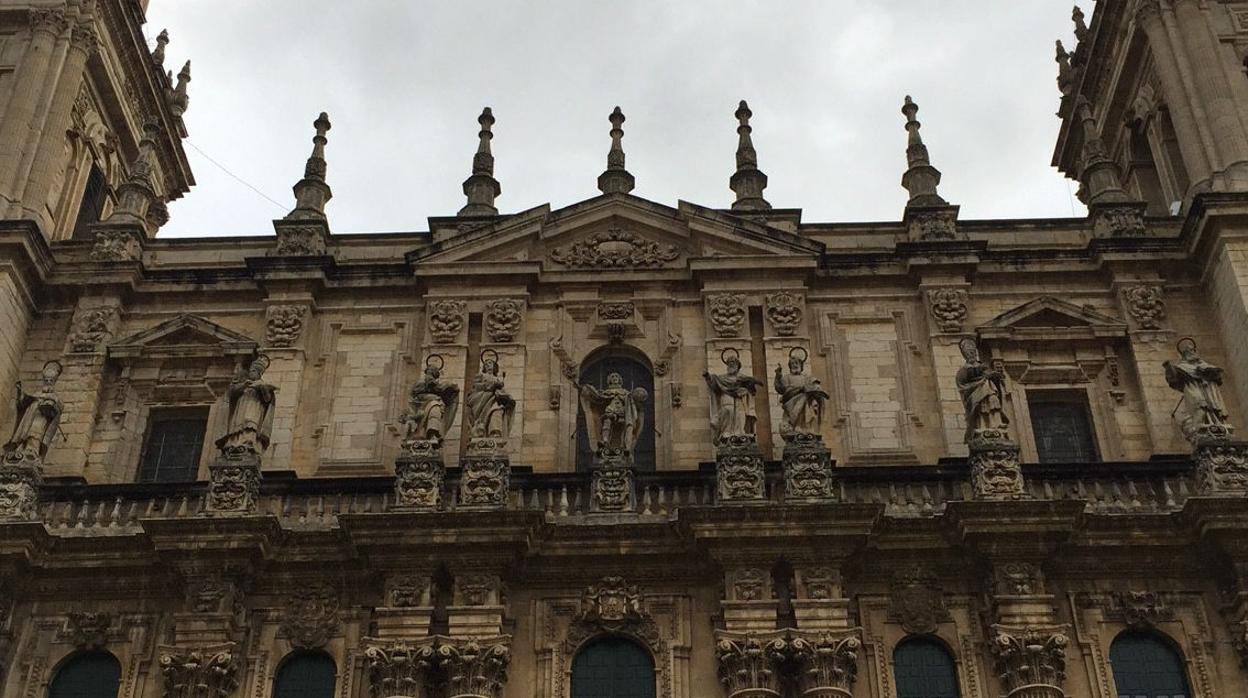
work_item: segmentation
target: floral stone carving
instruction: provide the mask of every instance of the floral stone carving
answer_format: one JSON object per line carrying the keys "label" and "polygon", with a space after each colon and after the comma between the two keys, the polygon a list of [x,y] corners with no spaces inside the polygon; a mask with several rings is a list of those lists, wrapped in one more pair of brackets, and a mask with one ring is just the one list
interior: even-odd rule
{"label": "floral stone carving", "polygon": [[600,303],[597,307],[597,312],[599,319],[605,322],[619,322],[632,320],[635,310],[634,304],[631,302],[606,302]]}
{"label": "floral stone carving", "polygon": [[464,325],[464,315],[465,305],[464,301],[442,300],[429,303],[429,322],[430,334],[437,343],[447,343],[454,342],[458,337]]}
{"label": "floral stone carving", "polygon": [[38,519],[38,492],[42,482],[41,467],[36,463],[31,462],[11,463],[7,462],[0,465],[0,521],[30,521]]}
{"label": "floral stone carving", "polygon": [[996,672],[1001,683],[1004,695],[1022,698],[1064,698],[1063,685],[1065,678],[1065,650],[1068,640],[1064,633],[1027,628],[1015,632],[999,630],[991,642],[990,648],[995,660]]}
{"label": "floral stone carving", "polygon": [[968,295],[964,289],[947,289],[930,289],[926,292],[930,312],[941,332],[953,333],[960,332],[964,321],[968,313],[967,301]]}
{"label": "floral stone carving", "polygon": [[955,240],[959,237],[956,225],[956,210],[945,210],[932,212],[920,213],[912,217],[909,222],[908,231],[911,239],[924,242],[935,241]]}
{"label": "floral stone carving", "polygon": [[113,616],[105,612],[70,612],[67,616],[64,634],[76,648],[84,650],[94,650],[102,648],[108,643],[109,633],[113,623]]}
{"label": "floral stone carving", "polygon": [[282,348],[291,347],[299,340],[303,327],[303,318],[307,310],[307,306],[297,305],[280,305],[269,307],[266,325],[266,342],[269,346]]}
{"label": "floral stone carving", "polygon": [[436,664],[436,652],[433,638],[418,645],[412,645],[402,642],[369,645],[364,649],[364,656],[367,664],[371,694],[375,698],[395,698],[425,695],[425,685],[429,683]]}
{"label": "floral stone carving", "polygon": [[759,636],[722,633],[717,637],[716,650],[719,677],[729,698],[762,698],[782,695],[783,668],[789,659],[789,641],[783,636]]}
{"label": "floral stone carving", "polygon": [[760,601],[769,600],[772,595],[772,588],[770,571],[762,568],[737,568],[729,571],[726,576],[725,590],[730,601]]}
{"label": "floral stone carving", "polygon": [[208,510],[217,513],[244,513],[254,511],[259,494],[260,478],[258,463],[245,460],[232,461],[223,459],[209,464]]}
{"label": "floral stone carving", "polygon": [[398,508],[429,509],[437,509],[441,503],[441,495],[445,474],[445,467],[439,443],[432,440],[408,440],[403,443],[404,451],[396,461],[395,503]]}
{"label": "floral stone carving", "polygon": [[708,312],[713,330],[718,337],[735,337],[739,336],[744,326],[746,317],[745,298],[739,294],[718,294],[707,297]]}
{"label": "floral stone carving", "polygon": [[1151,330],[1161,329],[1166,313],[1162,287],[1155,285],[1137,285],[1122,289],[1123,296],[1130,314],[1140,329]]}
{"label": "floral stone carving", "polygon": [[625,228],[610,228],[605,231],[593,234],[572,244],[553,248],[550,254],[552,261],[568,267],[608,269],[648,268],[658,267],[677,258],[680,253],[675,245],[661,243],[647,239]]}
{"label": "floral stone carving", "polygon": [[827,698],[851,698],[858,667],[858,655],[862,642],[855,636],[837,636],[830,633],[824,633],[811,638],[797,636],[790,639],[790,650],[797,668],[795,677],[800,695]]}
{"label": "floral stone carving", "polygon": [[1142,206],[1129,204],[1121,206],[1098,206],[1093,208],[1091,215],[1093,222],[1093,233],[1095,237],[1125,238],[1130,237],[1142,237],[1146,231]]}
{"label": "floral stone carving", "polygon": [[239,686],[241,671],[241,663],[238,656],[229,648],[207,649],[167,648],[158,658],[163,681],[165,698],[227,698],[233,695]]}
{"label": "floral stone carving", "polygon": [[439,643],[436,650],[437,666],[447,682],[447,698],[495,698],[500,695],[507,678],[511,656],[508,638],[497,638],[501,641],[481,643],[475,638],[456,643],[449,642]]}
{"label": "floral stone carving", "polygon": [[339,616],[339,601],[337,591],[326,583],[315,583],[308,585],[296,586],[292,594],[286,599],[280,628],[294,647],[305,649],[314,649],[322,647],[337,633],[340,623]]}
{"label": "floral stone carving", "polygon": [[282,225],[276,229],[277,241],[270,254],[274,256],[321,256],[327,253],[324,234],[320,228],[312,226],[293,226]]}
{"label": "floral stone carving", "polygon": [[522,307],[519,301],[509,299],[498,299],[488,303],[485,318],[485,328],[489,339],[493,342],[512,342],[519,332],[522,316]]}
{"label": "floral stone carving", "polygon": [[1160,621],[1169,620],[1174,617],[1174,611],[1169,605],[1164,594],[1154,591],[1130,590],[1132,591],[1112,592],[1106,600],[1105,611],[1107,617],[1119,619],[1130,627],[1148,627],[1156,625]]}
{"label": "floral stone carving", "polygon": [[766,296],[766,311],[773,330],[777,336],[792,336],[796,334],[803,315],[802,300],[799,295],[786,291],[782,291]]}
{"label": "floral stone carving", "polygon": [[93,352],[99,350],[102,344],[112,336],[112,327],[118,315],[118,309],[111,307],[104,307],[81,310],[76,315],[69,341],[71,352]]}

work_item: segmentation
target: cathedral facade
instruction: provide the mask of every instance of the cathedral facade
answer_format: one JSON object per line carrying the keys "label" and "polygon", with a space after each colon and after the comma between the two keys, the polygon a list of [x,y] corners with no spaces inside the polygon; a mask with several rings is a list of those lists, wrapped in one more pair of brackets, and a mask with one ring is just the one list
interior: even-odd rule
{"label": "cathedral facade", "polygon": [[910,200],[893,223],[812,222],[768,202],[745,101],[734,112],[739,144],[729,209],[634,197],[619,107],[607,118],[599,196],[565,207],[500,213],[486,108],[461,210],[412,233],[335,235],[326,212],[333,179],[330,115],[315,117],[305,172],[273,237],[166,239],[158,235],[169,203],[195,184],[182,145],[191,68],[166,58],[169,34],[144,41],[145,0],[0,1],[0,424],[0,695],[28,698],[1116,698],[1218,698],[1248,694],[1248,445],[1236,431],[1248,418],[1248,4],[1223,0],[1099,0],[1089,19],[1075,8],[1076,48],[1057,47],[1061,127],[1052,164],[1079,182],[1086,218],[965,221],[938,190],[941,174],[922,139],[918,104],[906,96],[897,117],[898,170]]}

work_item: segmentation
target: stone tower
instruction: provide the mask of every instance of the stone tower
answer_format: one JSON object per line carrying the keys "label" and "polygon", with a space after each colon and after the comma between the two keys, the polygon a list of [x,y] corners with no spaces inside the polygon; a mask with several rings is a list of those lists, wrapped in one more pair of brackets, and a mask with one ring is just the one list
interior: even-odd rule
{"label": "stone tower", "polygon": [[167,219],[165,203],[184,194],[194,182],[181,142],[187,133],[181,117],[186,110],[190,65],[187,61],[176,75],[164,68],[168,33],[161,32],[151,49],[142,29],[147,2],[120,0],[0,0],[0,218],[9,223],[20,221],[33,225],[48,241],[90,236],[88,226],[110,215],[140,153],[147,122],[154,140],[154,160],[151,164],[152,199],[142,226],[144,236],[151,236]]}
{"label": "stone tower", "polygon": [[[1243,5],[1185,0],[1097,0],[1090,27],[1078,6],[1073,13],[1076,48],[1070,52],[1058,41],[1059,87],[1063,95],[1059,115],[1064,120],[1052,163],[1069,176],[1085,180],[1082,157],[1084,132],[1078,104],[1087,99],[1107,152],[1120,170],[1123,187],[1136,199],[1147,202],[1150,216],[1186,210],[1196,193],[1248,191],[1248,79],[1245,75],[1245,60],[1248,55],[1248,12]],[[1087,202],[1086,181],[1080,197]]]}

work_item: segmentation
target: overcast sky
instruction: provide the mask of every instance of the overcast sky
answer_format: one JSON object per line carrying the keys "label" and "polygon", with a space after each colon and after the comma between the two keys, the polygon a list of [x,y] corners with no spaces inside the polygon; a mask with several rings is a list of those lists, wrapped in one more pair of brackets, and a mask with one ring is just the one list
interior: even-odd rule
{"label": "overcast sky", "polygon": [[[161,236],[272,234],[271,221],[291,208],[318,111],[329,112],[328,179],[335,195],[327,210],[334,232],[427,230],[427,216],[453,215],[464,203],[461,187],[476,147],[477,115],[488,104],[497,118],[493,143],[504,214],[547,202],[557,208],[593,196],[609,143],[607,114],[618,104],[626,114],[624,145],[638,195],[673,206],[679,198],[717,208],[731,204],[737,100],[749,100],[760,167],[770,177],[766,197],[776,207],[802,207],[805,221],[899,220],[905,202],[903,96],[913,94],[945,199],[962,206],[962,219],[1084,215],[1070,184],[1049,166],[1058,125],[1053,39],[1072,45],[1069,5],[1058,0],[543,0],[357,0],[151,0],[146,29],[150,41],[165,26],[171,34],[167,67],[193,60],[186,148],[198,185],[170,207],[171,219]],[[204,154],[278,203],[267,200],[211,163]]]}

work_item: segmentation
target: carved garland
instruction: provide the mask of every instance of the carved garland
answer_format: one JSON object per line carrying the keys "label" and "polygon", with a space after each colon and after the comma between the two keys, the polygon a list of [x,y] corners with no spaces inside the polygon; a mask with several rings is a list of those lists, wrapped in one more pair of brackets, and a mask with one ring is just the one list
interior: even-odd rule
{"label": "carved garland", "polygon": [[610,228],[604,232],[596,233],[569,245],[556,247],[551,250],[550,256],[553,261],[563,266],[584,268],[615,269],[658,267],[677,258],[680,253],[675,245],[658,243],[638,235],[624,228]]}

